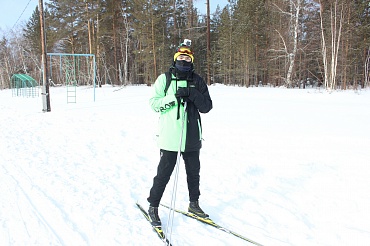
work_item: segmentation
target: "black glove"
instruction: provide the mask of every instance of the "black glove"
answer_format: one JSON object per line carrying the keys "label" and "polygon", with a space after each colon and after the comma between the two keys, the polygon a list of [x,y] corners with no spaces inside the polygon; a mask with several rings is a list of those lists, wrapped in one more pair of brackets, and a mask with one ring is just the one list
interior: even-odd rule
{"label": "black glove", "polygon": [[189,88],[185,87],[179,87],[176,93],[175,94],[176,97],[179,98],[185,98],[189,97],[190,93]]}

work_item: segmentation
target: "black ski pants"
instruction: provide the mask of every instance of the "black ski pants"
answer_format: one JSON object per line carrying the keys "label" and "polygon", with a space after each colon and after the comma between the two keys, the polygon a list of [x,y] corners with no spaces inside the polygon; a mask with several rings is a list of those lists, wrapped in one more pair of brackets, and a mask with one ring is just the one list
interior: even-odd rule
{"label": "black ski pants", "polygon": [[[162,150],[160,150],[160,161],[157,170],[157,174],[153,180],[153,185],[150,191],[150,195],[147,199],[151,206],[158,207],[166,186],[170,179],[172,173],[176,164],[177,158],[177,152]],[[200,194],[199,186],[200,180],[200,163],[199,156],[200,150],[192,152],[183,152],[182,155],[185,165],[189,195],[189,199],[191,202],[198,201]]]}

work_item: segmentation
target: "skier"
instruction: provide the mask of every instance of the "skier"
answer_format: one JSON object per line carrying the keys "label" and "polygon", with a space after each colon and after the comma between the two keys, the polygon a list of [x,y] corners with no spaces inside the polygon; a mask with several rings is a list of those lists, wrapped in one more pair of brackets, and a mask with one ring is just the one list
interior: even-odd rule
{"label": "skier", "polygon": [[[190,47],[191,41],[186,39],[177,49],[173,59],[173,63],[168,72],[160,75],[156,80],[154,84],[154,91],[153,95],[150,99],[150,104],[152,109],[160,114],[159,123],[159,128],[158,145],[160,149],[160,160],[157,169],[157,173],[153,180],[153,185],[150,190],[150,194],[147,200],[150,203],[148,212],[152,226],[160,226],[161,222],[158,213],[158,207],[167,184],[177,162],[177,156],[181,147],[181,154],[184,161],[187,177],[187,182],[189,194],[189,204],[188,211],[204,218],[209,216],[199,207],[199,201],[200,191],[199,187],[200,179],[200,163],[199,156],[202,143],[202,131],[201,120],[199,112],[204,113],[208,113],[212,108],[212,101],[209,94],[208,88],[203,78],[194,72],[194,55]],[[182,123],[185,115],[182,143],[179,143],[182,131]]]}

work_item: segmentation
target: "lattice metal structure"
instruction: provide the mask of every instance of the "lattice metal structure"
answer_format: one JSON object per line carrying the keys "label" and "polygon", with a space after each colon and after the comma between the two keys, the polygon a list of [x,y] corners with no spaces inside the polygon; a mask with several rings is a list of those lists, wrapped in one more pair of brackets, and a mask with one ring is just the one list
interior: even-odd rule
{"label": "lattice metal structure", "polygon": [[24,74],[14,74],[11,78],[12,97],[13,96],[34,97],[38,97],[40,88],[38,82],[34,79],[28,75]]}
{"label": "lattice metal structure", "polygon": [[94,102],[95,100],[96,76],[96,70],[95,55],[91,54],[77,54],[55,53],[48,53],[47,55],[49,59],[49,72],[51,81],[49,82],[53,86],[66,86],[67,90],[67,103],[77,103],[77,87],[80,86],[92,85],[94,88]]}

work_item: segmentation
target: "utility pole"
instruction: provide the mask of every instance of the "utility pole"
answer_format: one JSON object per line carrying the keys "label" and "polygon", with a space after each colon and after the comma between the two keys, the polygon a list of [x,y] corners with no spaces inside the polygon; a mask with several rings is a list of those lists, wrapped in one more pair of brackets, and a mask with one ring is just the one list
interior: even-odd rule
{"label": "utility pole", "polygon": [[40,17],[41,37],[42,57],[42,63],[43,73],[42,71],[43,79],[42,95],[43,105],[43,112],[49,112],[51,111],[50,104],[49,81],[48,80],[47,59],[46,54],[46,36],[45,32],[44,15],[43,4],[43,0],[39,0],[39,9]]}
{"label": "utility pole", "polygon": [[211,73],[210,68],[211,58],[210,41],[210,5],[209,0],[206,1],[207,7],[207,84],[210,85],[211,83]]}

